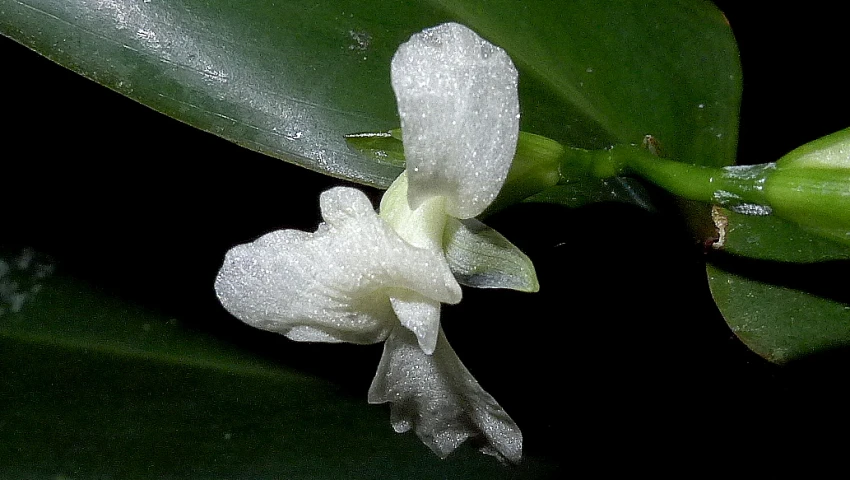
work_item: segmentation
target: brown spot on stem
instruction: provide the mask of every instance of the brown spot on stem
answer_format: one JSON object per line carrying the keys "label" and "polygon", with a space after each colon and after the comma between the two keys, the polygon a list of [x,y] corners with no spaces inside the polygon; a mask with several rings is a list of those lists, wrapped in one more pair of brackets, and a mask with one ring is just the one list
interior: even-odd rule
{"label": "brown spot on stem", "polygon": [[726,239],[728,223],[728,218],[721,207],[713,206],[711,212],[711,217],[717,232],[717,236],[716,239],[710,239],[706,242],[710,243],[712,248],[716,250],[722,249],[724,247]]}

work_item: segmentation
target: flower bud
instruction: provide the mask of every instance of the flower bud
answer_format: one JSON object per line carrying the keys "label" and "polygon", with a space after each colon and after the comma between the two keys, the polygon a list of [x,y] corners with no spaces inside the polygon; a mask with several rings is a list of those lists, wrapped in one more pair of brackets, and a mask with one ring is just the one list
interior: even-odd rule
{"label": "flower bud", "polygon": [[802,146],[789,153],[776,163],[776,170],[769,174],[765,180],[763,192],[775,215],[794,222],[821,235],[850,244],[850,129],[845,129]]}

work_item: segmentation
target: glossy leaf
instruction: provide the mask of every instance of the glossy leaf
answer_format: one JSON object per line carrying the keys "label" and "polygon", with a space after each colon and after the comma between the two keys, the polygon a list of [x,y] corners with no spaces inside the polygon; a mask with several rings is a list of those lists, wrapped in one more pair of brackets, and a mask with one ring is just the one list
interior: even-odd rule
{"label": "glossy leaf", "polygon": [[252,149],[323,172],[370,184],[385,185],[401,171],[395,166],[370,163],[346,147],[342,134],[366,130],[384,130],[398,125],[393,95],[389,83],[389,61],[397,46],[414,31],[445,20],[445,16],[426,5],[408,2],[386,2],[364,9],[359,1],[326,1],[306,6],[301,2],[239,2],[190,0],[179,4],[156,0],[145,2],[132,0],[1,0],[0,31],[53,60],[161,112]]}
{"label": "glossy leaf", "polygon": [[740,74],[734,39],[722,15],[708,2],[686,0],[605,2],[589,0],[555,3],[543,1],[527,2],[519,9],[512,1],[416,2],[379,2],[327,1],[310,4],[264,1],[245,3],[189,0],[178,5],[156,0],[141,2],[126,0],[0,0],[0,31],[61,64],[164,113],[245,146],[325,173],[386,187],[399,171],[396,165],[369,161],[347,148],[342,135],[360,131],[382,131],[399,125],[389,81],[389,61],[397,46],[415,32],[449,19],[467,24],[494,43],[506,49],[520,69],[523,130],[540,133],[573,147],[602,148],[615,143],[639,142],[647,132],[656,137],[673,159],[715,165],[732,163],[736,138]]}
{"label": "glossy leaf", "polygon": [[766,359],[776,363],[784,363],[831,350],[850,346],[850,308],[843,284],[839,280],[846,271],[846,263],[822,267],[812,266],[777,265],[767,262],[745,263],[724,263],[722,267],[709,265],[707,271],[712,294],[732,331],[751,349]]}

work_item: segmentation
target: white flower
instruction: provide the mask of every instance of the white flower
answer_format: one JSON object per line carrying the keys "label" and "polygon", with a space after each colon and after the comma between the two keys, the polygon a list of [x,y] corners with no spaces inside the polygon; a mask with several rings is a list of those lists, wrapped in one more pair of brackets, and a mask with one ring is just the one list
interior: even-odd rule
{"label": "white flower", "polygon": [[498,194],[509,169],[518,136],[517,73],[507,54],[461,25],[448,23],[416,34],[399,48],[392,62],[392,84],[398,100],[407,168],[383,196],[379,216],[363,193],[353,188],[334,188],[323,193],[320,200],[323,222],[315,233],[288,230],[272,232],[251,243],[230,249],[216,280],[216,292],[223,305],[238,318],[258,328],[279,332],[296,341],[372,343],[385,341],[384,353],[369,393],[370,403],[392,402],[392,427],[400,432],[412,429],[437,455],[446,456],[468,437],[481,437],[485,452],[517,462],[521,458],[522,436],[516,424],[477,383],[448,344],[440,327],[440,305],[460,302],[461,292],[443,252],[443,233],[447,222],[478,216]]}

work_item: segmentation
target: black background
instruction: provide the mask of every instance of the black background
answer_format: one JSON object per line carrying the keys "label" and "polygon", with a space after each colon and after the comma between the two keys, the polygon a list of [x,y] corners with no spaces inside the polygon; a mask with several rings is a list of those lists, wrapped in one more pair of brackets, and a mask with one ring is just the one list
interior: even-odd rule
{"label": "black background", "polygon": [[[564,446],[580,451],[638,452],[727,448],[730,444],[773,445],[795,428],[817,428],[821,415],[842,419],[847,372],[841,351],[781,368],[763,361],[736,340],[713,305],[705,278],[703,251],[672,213],[647,213],[619,205],[598,205],[572,210],[549,206],[515,207],[487,221],[527,252],[539,270],[540,294],[465,290],[463,303],[445,309],[444,324],[449,340],[475,375],[524,429],[528,453],[560,455]],[[318,219],[318,193],[339,181],[246,150],[165,117],[55,65],[7,39],[1,41],[4,142],[0,178],[5,208],[0,234],[7,245],[31,245],[56,257],[62,268],[130,300],[156,308],[290,365],[334,380],[354,396],[365,397],[381,348],[296,344],[278,336],[252,330],[227,315],[216,302],[210,286],[226,249],[276,228],[314,229]],[[846,79],[840,68],[846,57],[840,16],[809,1],[807,8],[761,9],[730,1],[720,3],[739,41],[744,78],[739,154],[742,164],[773,161],[796,146],[850,125]]]}

